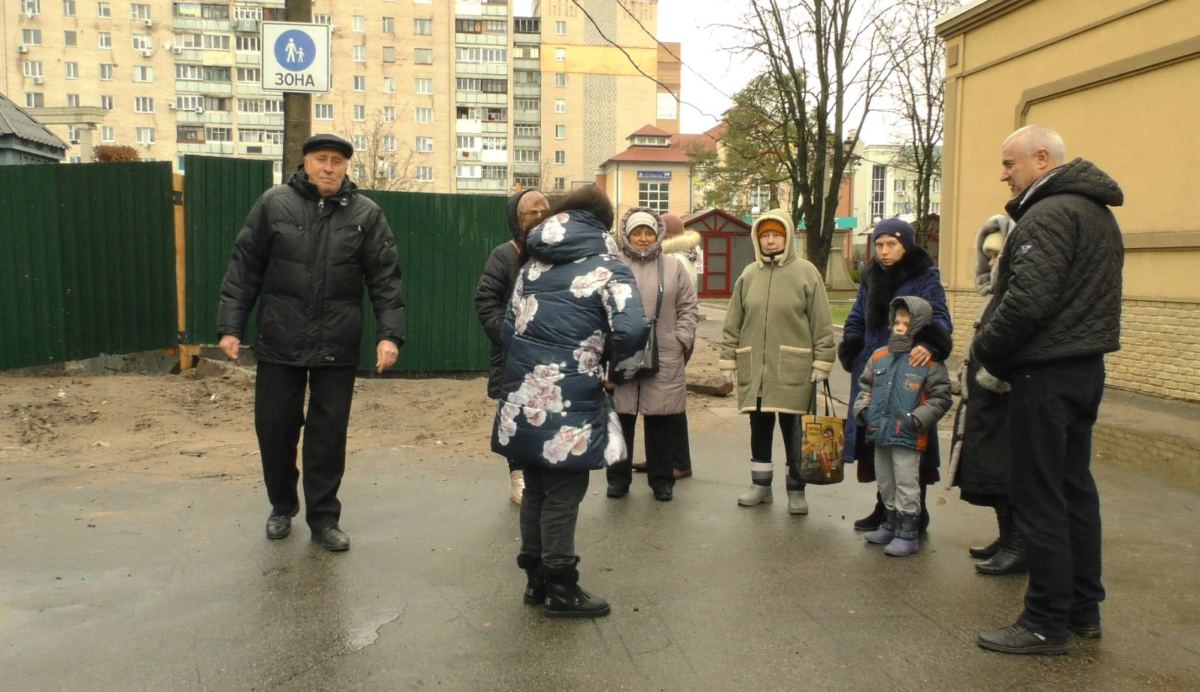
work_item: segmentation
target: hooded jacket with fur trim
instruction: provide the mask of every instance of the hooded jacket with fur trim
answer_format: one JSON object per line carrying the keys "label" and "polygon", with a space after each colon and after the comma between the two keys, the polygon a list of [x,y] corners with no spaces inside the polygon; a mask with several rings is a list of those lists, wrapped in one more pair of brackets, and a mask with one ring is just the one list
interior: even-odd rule
{"label": "hooded jacket with fur trim", "polygon": [[724,323],[719,366],[722,370],[736,370],[739,412],[748,413],[756,410],[797,414],[809,412],[813,390],[811,376],[814,369],[832,371],[835,352],[831,315],[823,279],[814,264],[797,256],[794,240],[794,226],[788,214],[781,210],[772,210],[762,215],[755,223],[750,236],[757,239],[756,229],[765,219],[775,219],[785,227],[785,250],[774,257],[764,257],[758,244],[754,243],[756,260],[745,268],[735,283]]}
{"label": "hooded jacket with fur trim", "polygon": [[491,343],[489,357],[488,397],[495,399],[500,398],[500,385],[505,359],[501,341],[501,328],[518,272],[523,261],[522,252],[524,237],[518,218],[518,204],[524,195],[536,191],[528,188],[514,194],[508,200],[506,211],[506,223],[511,239],[493,249],[486,262],[475,291],[474,302],[478,318]]}

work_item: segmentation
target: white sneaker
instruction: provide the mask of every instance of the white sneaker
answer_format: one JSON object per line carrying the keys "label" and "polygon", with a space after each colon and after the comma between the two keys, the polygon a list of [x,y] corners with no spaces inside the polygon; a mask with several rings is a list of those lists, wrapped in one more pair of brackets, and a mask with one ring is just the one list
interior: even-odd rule
{"label": "white sneaker", "polygon": [[524,483],[523,472],[519,469],[510,472],[510,501],[519,507],[522,501],[524,489]]}
{"label": "white sneaker", "polygon": [[742,506],[754,506],[760,504],[771,503],[773,500],[771,486],[761,486],[756,484],[751,486],[750,490],[738,497],[738,504]]}
{"label": "white sneaker", "polygon": [[805,497],[805,492],[802,490],[787,490],[788,500],[788,509],[790,514],[797,515],[807,515],[808,511],[808,506]]}

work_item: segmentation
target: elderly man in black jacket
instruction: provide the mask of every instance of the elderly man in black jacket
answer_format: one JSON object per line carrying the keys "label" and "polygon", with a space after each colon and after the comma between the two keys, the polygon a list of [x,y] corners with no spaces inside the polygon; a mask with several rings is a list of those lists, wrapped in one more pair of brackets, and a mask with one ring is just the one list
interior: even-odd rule
{"label": "elderly man in black jacket", "polygon": [[981,365],[1010,384],[1010,498],[1017,527],[1026,536],[1029,576],[1023,613],[1014,625],[981,633],[978,644],[986,649],[1015,654],[1065,654],[1069,633],[1092,639],[1101,635],[1099,604],[1106,596],[1101,581],[1101,525],[1098,493],[1090,470],[1092,429],[1103,393],[1105,373],[1103,355],[1119,349],[1123,253],[1122,234],[1110,207],[1122,205],[1123,194],[1115,181],[1089,161],[1078,158],[1066,164],[1062,138],[1049,128],[1033,124],[1011,133],[1002,147],[1003,174],[1013,194],[1005,209],[1016,222],[1001,255],[995,292],[996,309],[978,329],[971,352]]}
{"label": "elderly man in black jacket", "polygon": [[[506,359],[501,337],[502,328],[518,272],[526,259],[525,240],[527,234],[543,220],[549,208],[547,198],[536,189],[524,189],[512,195],[508,200],[506,212],[507,228],[512,239],[494,248],[487,260],[475,292],[474,301],[480,323],[491,342],[488,396],[493,399],[501,399],[501,385]],[[524,477],[519,463],[510,459],[508,463],[510,482],[510,501],[520,507],[524,488]]]}
{"label": "elderly man in black jacket", "polygon": [[[346,174],[353,146],[336,135],[317,134],[303,144],[304,162],[287,184],[274,187],[259,198],[236,239],[233,255],[221,288],[219,314],[220,347],[231,360],[237,358],[251,311],[258,302],[258,319],[255,421],[268,497],[272,507],[265,530],[269,539],[281,539],[290,534],[291,518],[299,511],[296,458],[300,429],[304,426],[303,477],[306,517],[314,542],[331,551],[347,551],[350,539],[339,527],[341,507],[337,494],[344,473],[347,431],[362,332],[362,299],[364,282],[377,318],[377,371],[382,372],[393,365],[404,342],[404,307],[396,241],[380,208],[359,193]],[[307,413],[303,410],[306,388],[310,394]]]}

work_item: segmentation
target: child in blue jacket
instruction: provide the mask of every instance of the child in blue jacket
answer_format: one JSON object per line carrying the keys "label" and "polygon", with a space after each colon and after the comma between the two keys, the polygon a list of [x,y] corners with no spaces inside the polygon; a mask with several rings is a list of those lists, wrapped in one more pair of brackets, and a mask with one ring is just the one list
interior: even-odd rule
{"label": "child in blue jacket", "polygon": [[943,363],[934,361],[922,366],[911,365],[909,356],[914,335],[933,325],[933,311],[928,302],[913,295],[894,298],[889,307],[891,332],[888,344],[873,353],[859,380],[860,391],[854,403],[854,411],[858,423],[865,426],[866,438],[874,443],[876,476],[880,495],[886,510],[886,518],[879,528],[864,535],[869,543],[885,545],[887,555],[902,557],[918,552],[918,525],[920,510],[919,464],[929,439],[936,436],[936,422],[946,414],[952,403],[949,373]]}

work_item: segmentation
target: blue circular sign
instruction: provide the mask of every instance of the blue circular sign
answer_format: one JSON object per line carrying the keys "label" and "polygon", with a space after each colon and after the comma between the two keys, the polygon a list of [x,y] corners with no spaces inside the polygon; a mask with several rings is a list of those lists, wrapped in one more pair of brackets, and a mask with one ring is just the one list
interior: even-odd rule
{"label": "blue circular sign", "polygon": [[297,30],[288,30],[281,34],[274,45],[274,54],[279,65],[290,71],[303,71],[312,65],[316,56],[316,46],[312,39],[307,33]]}

